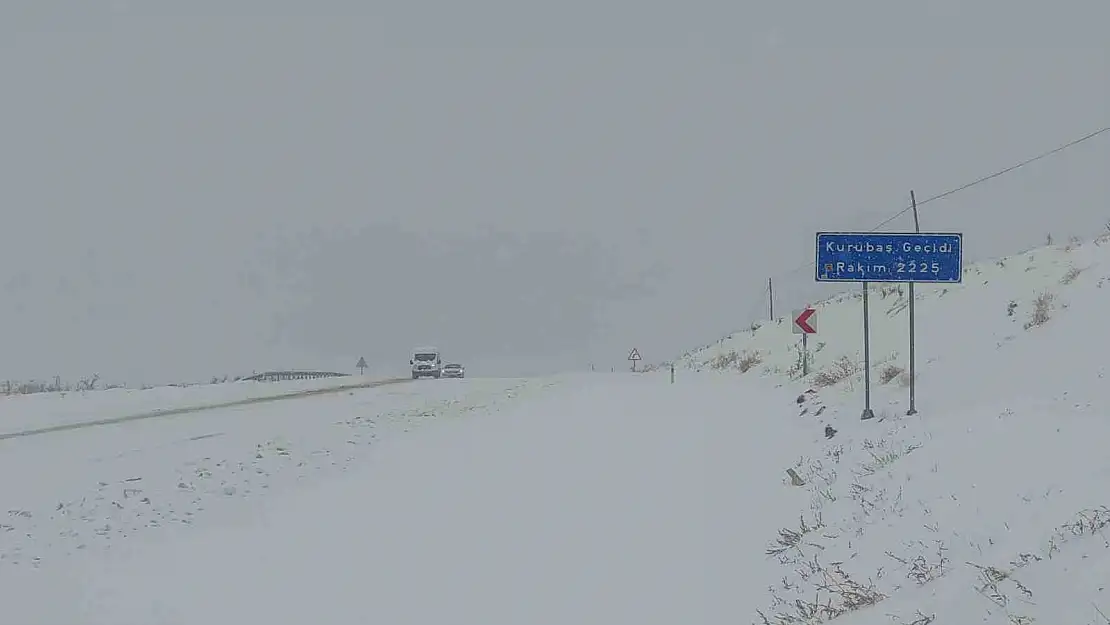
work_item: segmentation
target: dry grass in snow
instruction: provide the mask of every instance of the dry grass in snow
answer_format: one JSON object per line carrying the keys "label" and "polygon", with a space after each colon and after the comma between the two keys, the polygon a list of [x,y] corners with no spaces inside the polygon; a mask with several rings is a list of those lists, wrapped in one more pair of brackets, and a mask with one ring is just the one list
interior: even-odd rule
{"label": "dry grass in snow", "polygon": [[[1110,542],[1103,536],[1110,519],[1103,482],[1110,473],[1110,458],[1099,452],[1110,433],[1110,421],[1093,411],[989,411],[984,408],[930,419],[891,419],[876,426],[837,424],[841,431],[826,446],[823,456],[799,458],[791,465],[809,494],[807,509],[768,540],[765,555],[779,561],[783,578],[767,589],[768,599],[755,622],[776,625],[811,624],[832,621],[854,624],[874,623],[896,614],[898,623],[928,622],[943,623],[1043,623],[1057,606],[1052,594],[1061,579],[1034,584],[1025,571],[1037,571],[1075,550],[1110,566]],[[943,598],[921,589],[945,582]],[[1039,608],[1026,605],[1030,592],[1040,595]]]}
{"label": "dry grass in snow", "polygon": [[[839,624],[958,625],[977,623],[1004,625],[1110,625],[1110,490],[1110,458],[1104,451],[1110,434],[1110,381],[1106,378],[1105,345],[1092,332],[1110,310],[1105,284],[1110,278],[1110,234],[1087,243],[1077,240],[967,267],[962,285],[917,288],[917,416],[905,417],[909,379],[906,360],[908,291],[899,285],[872,284],[872,403],[879,419],[861,423],[863,362],[858,290],[816,304],[821,335],[810,337],[810,374],[800,376],[799,343],[787,324],[768,324],[688,354],[680,362],[692,370],[704,369],[720,352],[761,353],[761,374],[808,391],[799,397],[799,422],[811,424],[815,448],[781,467],[792,476],[781,487],[806,492],[804,507],[784,516],[778,534],[768,536],[764,556],[777,562],[782,576],[766,588],[766,599],[751,621],[758,625],[808,625],[833,621]],[[835,429],[832,439],[823,435],[826,424]]]}
{"label": "dry grass in snow", "polygon": [[[1070,316],[1098,316],[1107,294],[1103,287],[1110,279],[1110,234],[1084,243],[1073,237],[1066,245],[1034,249],[1015,255],[965,266],[962,285],[921,285],[916,289],[917,369],[920,385],[947,383],[942,372],[958,370],[966,356],[1008,348],[1023,330],[1045,329]],[[812,386],[833,386],[847,394],[858,396],[863,363],[860,290],[856,288],[816,304],[819,333],[809,338],[809,375],[805,381]],[[676,361],[677,367],[694,370],[737,369],[740,357],[752,354],[745,370],[785,381],[800,379],[800,337],[791,333],[791,324],[763,321],[753,323],[749,329],[688,353]],[[879,367],[888,363],[906,369],[908,353],[908,290],[904,284],[871,284],[871,345],[873,380],[879,379]],[[1081,299],[1085,306],[1074,305]]]}

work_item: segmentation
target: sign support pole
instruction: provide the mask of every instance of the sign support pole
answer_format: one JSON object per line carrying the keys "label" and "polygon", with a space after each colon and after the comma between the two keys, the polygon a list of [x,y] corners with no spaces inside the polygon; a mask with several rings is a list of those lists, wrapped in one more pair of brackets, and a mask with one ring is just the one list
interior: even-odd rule
{"label": "sign support pole", "polygon": [[[906,413],[907,417],[917,414],[915,403],[915,386],[916,382],[915,365],[915,282],[909,282],[909,305],[908,309],[909,323],[909,408]],[[914,190],[910,190],[910,195],[916,233],[920,233],[920,224]]]}
{"label": "sign support pole", "polygon": [[915,192],[910,190],[911,208],[914,212],[915,232],[816,232],[815,281],[820,282],[845,282],[863,284],[863,353],[865,405],[861,418],[865,420],[875,418],[871,405],[871,383],[869,286],[872,281],[909,284],[909,326],[908,330],[909,356],[909,415],[916,414],[916,283],[942,284],[961,284],[963,274],[963,233],[921,233]]}
{"label": "sign support pole", "polygon": [[807,305],[805,308],[793,311],[791,319],[792,323],[792,332],[795,334],[801,334],[801,374],[802,378],[806,377],[809,372],[808,345],[808,335],[812,333],[816,333],[815,316],[817,310]]}
{"label": "sign support pole", "polygon": [[640,354],[636,348],[634,348],[629,352],[628,360],[631,361],[631,371],[636,373],[637,369],[637,363],[641,358]]}
{"label": "sign support pole", "polygon": [[861,420],[866,420],[873,419],[875,416],[871,408],[870,395],[870,360],[869,313],[869,282],[862,282],[863,292],[862,300],[863,306],[864,364],[865,407],[861,416]]}
{"label": "sign support pole", "polygon": [[806,377],[808,374],[808,351],[807,340],[808,334],[803,333],[802,336],[802,378]]}

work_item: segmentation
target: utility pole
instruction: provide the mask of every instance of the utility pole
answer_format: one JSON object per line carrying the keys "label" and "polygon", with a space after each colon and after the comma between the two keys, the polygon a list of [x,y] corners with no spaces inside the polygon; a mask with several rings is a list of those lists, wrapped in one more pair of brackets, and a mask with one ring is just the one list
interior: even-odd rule
{"label": "utility pole", "polygon": [[[909,416],[917,413],[915,402],[915,289],[915,283],[909,282],[909,295],[908,318],[909,324],[909,408],[906,414]],[[911,189],[910,194],[916,234],[921,232],[915,192]]]}
{"label": "utility pole", "polygon": [[773,322],[775,318],[774,313],[774,306],[773,287],[772,278],[768,278],[767,284],[768,286],[769,308],[769,320]]}

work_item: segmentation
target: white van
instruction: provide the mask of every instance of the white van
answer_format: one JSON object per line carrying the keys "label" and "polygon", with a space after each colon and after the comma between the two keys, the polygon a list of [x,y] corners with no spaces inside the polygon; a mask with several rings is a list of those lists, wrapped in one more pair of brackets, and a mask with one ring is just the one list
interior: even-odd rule
{"label": "white van", "polygon": [[414,350],[410,363],[412,375],[412,379],[417,379],[421,377],[429,377],[440,378],[442,374],[442,362],[439,350],[433,347],[422,347]]}

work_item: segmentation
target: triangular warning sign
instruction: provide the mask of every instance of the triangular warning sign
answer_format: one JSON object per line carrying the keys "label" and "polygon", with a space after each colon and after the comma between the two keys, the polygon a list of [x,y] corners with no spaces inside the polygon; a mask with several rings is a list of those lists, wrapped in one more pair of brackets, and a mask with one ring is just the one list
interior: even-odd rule
{"label": "triangular warning sign", "polygon": [[641,356],[636,348],[633,348],[628,356],[628,360],[633,361],[637,361],[641,360]]}
{"label": "triangular warning sign", "polygon": [[364,357],[360,357],[360,358],[357,364],[356,363],[356,368],[364,369],[368,367]]}

